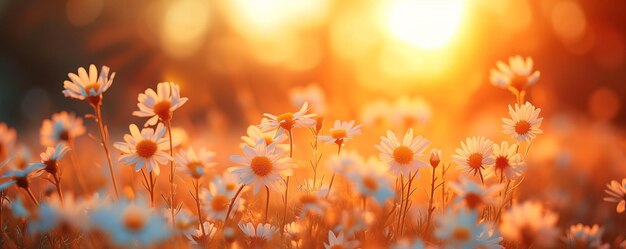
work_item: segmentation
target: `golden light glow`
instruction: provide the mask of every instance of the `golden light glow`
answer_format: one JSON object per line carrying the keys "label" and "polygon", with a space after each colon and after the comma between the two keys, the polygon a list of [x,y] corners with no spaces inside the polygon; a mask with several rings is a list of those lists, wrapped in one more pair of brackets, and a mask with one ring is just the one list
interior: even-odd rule
{"label": "golden light glow", "polygon": [[391,33],[399,39],[407,42],[422,49],[431,50],[443,47],[449,43],[459,28],[463,14],[464,6],[464,0],[396,0],[391,4],[388,15],[388,25]]}
{"label": "golden light glow", "polygon": [[206,2],[198,0],[184,0],[171,3],[168,7],[163,18],[161,25],[161,36],[164,49],[169,55],[177,58],[186,57],[194,53],[199,49],[208,30],[210,21],[209,6]]}

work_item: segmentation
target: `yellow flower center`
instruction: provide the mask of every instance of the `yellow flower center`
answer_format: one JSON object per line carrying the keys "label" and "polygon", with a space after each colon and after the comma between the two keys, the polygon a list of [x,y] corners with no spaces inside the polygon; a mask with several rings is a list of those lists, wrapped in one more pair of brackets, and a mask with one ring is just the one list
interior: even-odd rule
{"label": "yellow flower center", "polygon": [[317,196],[310,194],[304,194],[300,196],[300,202],[303,204],[312,204],[317,203],[318,199]]}
{"label": "yellow flower center", "polygon": [[496,169],[503,170],[508,167],[509,167],[509,161],[507,157],[505,156],[498,156],[495,161],[495,165]]}
{"label": "yellow flower center", "polygon": [[227,183],[226,186],[226,190],[230,191],[235,190],[237,186],[236,185],[235,183]]}
{"label": "yellow flower center", "polygon": [[144,158],[149,158],[153,156],[156,152],[158,147],[156,143],[151,140],[147,139],[140,141],[136,146],[136,153],[140,156]]}
{"label": "yellow flower center", "polygon": [[293,115],[293,113],[285,113],[283,114],[282,114],[277,117],[277,121],[280,123],[280,127],[281,127],[284,129],[290,131],[294,124]]}
{"label": "yellow flower center", "polygon": [[127,229],[133,232],[137,232],[142,230],[146,224],[147,223],[146,218],[142,212],[142,211],[135,207],[128,207],[123,216],[123,223],[126,229]]}
{"label": "yellow flower center", "polygon": [[213,197],[211,201],[211,208],[216,211],[223,211],[227,208],[230,203],[230,202],[229,198],[223,195],[217,195]]}
{"label": "yellow flower center", "polygon": [[335,140],[339,140],[344,138],[348,135],[347,134],[346,130],[342,129],[336,129],[329,132],[331,133],[331,137],[335,139]]}
{"label": "yellow flower center", "polygon": [[516,75],[511,78],[510,86],[520,91],[523,91],[526,87],[528,82],[528,78],[526,76],[520,75]]}
{"label": "yellow flower center", "polygon": [[168,100],[164,100],[157,103],[153,106],[153,110],[155,114],[159,116],[159,118],[163,121],[168,121],[170,120],[172,116],[172,112],[170,110],[171,105],[169,101]]}
{"label": "yellow flower center", "polygon": [[453,238],[458,241],[466,241],[470,239],[470,232],[467,228],[463,227],[458,227],[453,231],[452,236]]}
{"label": "yellow flower center", "polygon": [[515,126],[515,132],[518,134],[523,135],[527,134],[530,130],[530,124],[528,121],[522,120],[518,122],[517,123]]}
{"label": "yellow flower center", "polygon": [[273,138],[268,136],[265,136],[264,139],[266,145],[269,145],[274,142]]}
{"label": "yellow flower center", "polygon": [[378,182],[373,177],[367,176],[362,179],[364,180],[362,180],[365,187],[372,191],[376,191],[378,188]]}
{"label": "yellow flower center", "polygon": [[396,162],[400,164],[408,164],[412,162],[413,158],[413,151],[409,148],[406,146],[402,145],[398,147],[393,151],[393,157]]}
{"label": "yellow flower center", "polygon": [[482,197],[479,195],[475,193],[470,193],[467,193],[465,197],[465,201],[467,205],[470,209],[474,209],[478,207],[479,205],[483,203]]}
{"label": "yellow flower center", "polygon": [[263,177],[269,174],[273,168],[272,163],[270,159],[264,156],[257,156],[252,159],[252,160],[250,165],[254,173],[258,176]]}
{"label": "yellow flower center", "polygon": [[91,90],[92,90],[97,93],[98,92],[100,88],[100,84],[96,83],[91,83],[93,84],[86,85],[84,88],[88,96],[94,96],[96,95],[91,95]]}
{"label": "yellow flower center", "polygon": [[468,165],[475,170],[478,170],[482,168],[482,162],[483,158],[482,154],[478,153],[474,153],[470,155],[468,159]]}

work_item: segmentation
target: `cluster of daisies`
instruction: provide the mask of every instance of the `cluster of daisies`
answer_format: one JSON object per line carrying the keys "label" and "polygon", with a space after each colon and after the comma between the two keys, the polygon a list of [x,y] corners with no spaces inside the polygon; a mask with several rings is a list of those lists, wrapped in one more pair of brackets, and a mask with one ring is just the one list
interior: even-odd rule
{"label": "cluster of daisies", "polygon": [[[263,114],[260,123],[248,127],[245,135],[241,137],[240,154],[230,156],[230,167],[219,172],[214,151],[185,145],[172,131],[173,114],[188,101],[174,82],[164,82],[139,94],[137,108],[131,115],[147,119],[144,124],[129,124],[128,134],[111,144],[108,127],[102,117],[104,95],[116,76],[103,66],[99,72],[94,65],[69,74],[62,93],[67,97],[85,101],[94,111],[84,116],[97,124],[99,137],[92,136],[101,146],[108,170],[109,183],[97,190],[79,170],[81,166],[75,140],[86,133],[82,118],[67,112],[61,112],[42,122],[39,142],[46,148],[35,161],[24,146],[17,146],[16,131],[0,123],[0,158],[3,181],[0,185],[0,227],[2,248],[42,247],[91,247],[164,245],[170,247],[235,248],[447,248],[546,248],[565,246],[585,248],[610,247],[602,241],[603,227],[575,224],[563,234],[557,227],[558,215],[538,201],[517,202],[515,191],[525,177],[526,161],[532,143],[541,133],[541,109],[525,101],[526,89],[539,79],[539,71],[533,71],[532,59],[514,56],[507,63],[499,62],[491,74],[492,84],[512,91],[517,102],[507,108],[510,116],[502,119],[502,132],[511,138],[497,143],[483,136],[471,136],[462,141],[454,153],[447,156],[410,127],[430,117],[430,107],[420,99],[403,98],[394,103],[378,102],[367,108],[384,113],[396,112],[394,123],[405,125],[404,135],[387,131],[374,146],[380,154],[366,157],[349,147],[361,132],[362,125],[352,121],[335,120],[331,128],[324,128],[322,97],[308,102],[302,96],[320,89],[308,88],[293,92],[291,98],[302,106],[297,111],[278,114]],[[614,181],[608,185],[606,201],[617,203],[617,213],[626,210],[626,178],[621,183]],[[306,139],[294,135],[298,129],[309,133],[312,155],[295,157],[295,139]],[[128,166],[134,172],[130,180],[118,182],[119,166]],[[379,123],[377,115],[362,117],[366,125]],[[48,187],[42,189],[31,182],[46,179]],[[71,191],[63,188],[68,181],[81,189]],[[321,146],[330,146],[335,153],[323,155]],[[139,182],[145,191],[135,191],[133,186]],[[459,179],[451,179],[453,170],[461,173]],[[5,216],[4,206],[11,208],[11,217]],[[417,187],[420,177],[429,185]],[[167,174],[167,182],[158,176]],[[423,108],[415,113],[414,106]]]}

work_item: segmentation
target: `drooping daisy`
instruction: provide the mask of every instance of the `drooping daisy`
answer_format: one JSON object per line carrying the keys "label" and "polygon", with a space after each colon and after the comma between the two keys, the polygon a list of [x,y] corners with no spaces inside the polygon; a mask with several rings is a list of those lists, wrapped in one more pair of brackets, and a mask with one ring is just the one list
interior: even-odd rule
{"label": "drooping daisy", "polygon": [[325,95],[322,89],[316,84],[311,84],[305,87],[293,88],[289,91],[289,97],[294,107],[302,106],[305,103],[310,103],[313,112],[323,115],[326,113],[326,100]]}
{"label": "drooping daisy", "polygon": [[92,221],[99,229],[107,234],[116,243],[122,245],[135,245],[136,243],[145,246],[157,243],[166,240],[171,236],[171,231],[167,229],[170,227],[162,216],[154,212],[143,199],[138,199],[132,203],[126,200],[121,200],[111,205],[107,205],[98,207],[94,210],[91,216]]}
{"label": "drooping daisy", "polygon": [[285,155],[284,151],[276,150],[275,144],[266,145],[265,142],[259,142],[253,147],[245,145],[243,148],[244,155],[235,155],[231,156],[230,160],[239,166],[230,167],[228,171],[238,176],[240,184],[252,185],[254,194],[256,194],[263,185],[276,190],[279,190],[278,182],[284,177],[290,176],[293,172],[291,168],[292,164],[292,159]]}
{"label": "drooping daisy", "polygon": [[587,226],[579,223],[579,224],[571,226],[567,232],[568,244],[573,248],[596,248],[602,244],[602,236],[605,229],[596,224],[592,226]]}
{"label": "drooping daisy", "polygon": [[59,169],[58,166],[58,161],[62,159],[64,156],[70,149],[66,144],[62,143],[54,147],[48,147],[45,152],[40,154],[41,162],[37,164],[47,172],[56,177]]}
{"label": "drooping daisy", "polygon": [[307,114],[309,107],[307,102],[305,102],[300,109],[300,110],[294,113],[289,112],[276,116],[268,113],[264,113],[264,117],[261,124],[259,126],[263,132],[267,132],[282,129],[289,132],[294,128],[308,127],[312,127],[316,125],[316,121],[312,118],[316,116],[316,114]]}
{"label": "drooping daisy", "polygon": [[[236,192],[236,185],[233,183],[227,182],[223,177],[217,176],[211,182],[207,191],[203,190],[201,194],[202,203],[209,219],[212,220],[224,220],[229,205]],[[233,206],[232,212],[242,211],[245,200],[241,198],[237,198]]]}
{"label": "drooping daisy", "polygon": [[329,230],[328,235],[328,243],[324,243],[325,249],[351,249],[355,248],[359,245],[359,241],[351,241],[345,238],[344,233],[340,231],[337,236],[332,230]]}
{"label": "drooping daisy", "polygon": [[381,162],[373,158],[372,158],[367,161],[366,166],[361,169],[348,174],[348,178],[355,184],[358,192],[365,197],[372,197],[379,205],[383,205],[387,200],[394,197],[394,192]]}
{"label": "drooping daisy", "polygon": [[456,149],[457,155],[453,155],[453,159],[460,169],[465,169],[468,173],[479,174],[482,182],[483,178],[483,174],[482,171],[487,167],[493,165],[495,161],[493,157],[493,142],[481,136],[479,137],[468,137],[465,142],[461,142],[461,148]]}
{"label": "drooping daisy", "polygon": [[239,224],[240,228],[246,237],[248,245],[252,248],[262,248],[272,239],[273,235],[277,232],[277,228],[269,224],[263,224],[259,223],[255,229],[252,223],[245,224]]}
{"label": "drooping daisy", "polygon": [[158,83],[156,92],[150,88],[146,89],[145,92],[138,95],[138,105],[139,110],[133,112],[133,115],[139,117],[150,117],[143,126],[151,126],[156,124],[160,120],[166,123],[170,121],[173,115],[173,112],[179,108],[187,102],[188,98],[184,97],[180,97],[180,89],[178,85],[172,82],[163,82]]}
{"label": "drooping daisy", "polygon": [[533,71],[533,62],[532,58],[528,57],[524,60],[520,55],[517,55],[509,58],[509,65],[499,60],[496,65],[498,69],[491,69],[490,74],[490,80],[493,85],[506,89],[514,89],[518,92],[524,91],[527,87],[536,83],[540,75],[539,71]]}
{"label": "drooping daisy", "polygon": [[283,130],[264,132],[256,125],[250,125],[247,129],[247,135],[241,137],[243,142],[240,146],[247,145],[253,147],[260,141],[264,141],[268,145],[272,143],[277,143],[276,148],[281,150],[288,151],[289,147],[286,143],[288,139],[288,135],[283,132]]}
{"label": "drooping daisy", "polygon": [[336,120],[333,127],[330,130],[330,135],[323,135],[318,137],[318,139],[327,143],[334,143],[338,145],[338,146],[342,146],[344,142],[351,140],[356,135],[361,133],[360,129],[362,124],[356,125],[354,120],[350,121],[346,121],[342,122],[343,121]]}
{"label": "drooping daisy", "polygon": [[148,172],[154,171],[155,175],[159,175],[160,171],[159,165],[167,164],[172,159],[167,151],[169,150],[169,139],[163,137],[166,131],[166,130],[161,122],[156,128],[156,130],[151,128],[145,128],[140,131],[138,127],[134,124],[129,125],[130,134],[125,134],[124,137],[125,142],[115,142],[114,147],[122,152],[122,156],[118,159],[122,163],[129,166],[134,166],[135,171],[139,171],[145,166]]}
{"label": "drooping daisy", "polygon": [[432,113],[430,105],[423,98],[419,97],[409,98],[404,96],[396,100],[392,109],[391,108],[392,113],[391,120],[394,124],[402,124],[404,127],[409,128],[414,126],[418,124],[422,124],[426,123],[431,119]]}
{"label": "drooping daisy", "polygon": [[537,202],[524,202],[526,203],[514,205],[507,211],[502,214],[501,218],[500,231],[505,239],[512,241],[519,241],[523,243],[524,247],[528,247],[531,245],[539,247],[544,247],[548,248],[554,245],[559,235],[559,231],[555,226],[558,219],[558,215],[544,208],[542,204]]}
{"label": "drooping daisy", "polygon": [[202,148],[197,154],[192,147],[189,147],[187,151],[181,149],[178,153],[174,158],[174,160],[178,165],[181,170],[185,173],[196,179],[200,178],[206,173],[207,169],[216,165],[215,161],[214,163],[215,152],[209,151],[204,148]]}
{"label": "drooping daisy", "polygon": [[460,183],[451,182],[450,185],[451,189],[456,193],[455,203],[464,203],[469,209],[474,210],[483,205],[495,204],[496,200],[494,195],[498,193],[501,188],[501,184],[495,184],[487,187],[476,183],[472,181],[465,177],[460,179]]}
{"label": "drooping daisy", "polygon": [[515,103],[515,109],[509,105],[509,113],[512,119],[503,118],[504,125],[502,126],[504,134],[508,134],[518,141],[530,142],[535,139],[537,135],[543,132],[540,128],[543,117],[538,118],[541,108],[537,108],[529,102],[524,103],[521,107]]}
{"label": "drooping daisy", "polygon": [[[198,226],[194,233],[192,234],[185,234],[186,238],[190,241],[190,243],[197,246],[199,241],[207,240],[211,240],[215,235],[217,231],[216,227],[213,223],[205,222],[201,225],[203,226],[202,228]],[[206,234],[206,238],[203,238],[203,230]]]}
{"label": "drooping daisy", "polygon": [[626,178],[625,178],[621,180],[621,184],[617,181],[613,181],[612,180],[610,184],[607,184],[607,188],[604,192],[610,195],[610,196],[604,198],[604,201],[618,203],[616,207],[617,214],[618,213],[623,213],[626,209]]}
{"label": "drooping daisy", "polygon": [[413,129],[408,129],[401,143],[392,132],[387,130],[387,137],[383,136],[380,137],[381,141],[380,144],[374,146],[381,152],[379,155],[380,159],[389,163],[391,172],[396,176],[402,175],[407,176],[413,172],[417,171],[421,167],[426,167],[427,163],[419,159],[424,156],[423,153],[430,142],[421,136],[414,137],[413,133]]}
{"label": "drooping daisy", "polygon": [[40,141],[41,145],[51,147],[55,146],[61,142],[67,142],[71,141],[85,133],[85,129],[82,118],[74,116],[75,114],[63,111],[59,113],[53,114],[52,118],[43,121],[40,131]]}
{"label": "drooping daisy", "polygon": [[111,85],[115,76],[115,71],[109,77],[109,68],[106,66],[102,66],[99,77],[96,67],[92,64],[89,68],[89,74],[82,66],[78,70],[78,75],[73,73],[67,73],[71,81],[65,80],[63,93],[65,97],[69,97],[81,100],[87,99],[93,106],[98,106],[102,100],[101,96]]}
{"label": "drooping daisy", "polygon": [[480,248],[489,244],[486,241],[477,239],[488,229],[486,225],[477,223],[478,214],[474,211],[470,211],[464,208],[456,210],[448,209],[445,214],[437,217],[436,222],[435,237],[445,242],[445,248],[460,248],[465,249]]}
{"label": "drooping daisy", "polygon": [[526,164],[521,158],[521,156],[518,152],[519,145],[515,144],[509,146],[509,142],[503,141],[500,145],[496,144],[493,145],[493,152],[495,160],[493,171],[497,176],[505,176],[507,179],[512,180],[516,179],[522,175],[526,168]]}
{"label": "drooping daisy", "polygon": [[2,162],[8,159],[11,154],[12,154],[16,139],[16,132],[14,129],[10,128],[4,123],[0,123],[0,162]]}

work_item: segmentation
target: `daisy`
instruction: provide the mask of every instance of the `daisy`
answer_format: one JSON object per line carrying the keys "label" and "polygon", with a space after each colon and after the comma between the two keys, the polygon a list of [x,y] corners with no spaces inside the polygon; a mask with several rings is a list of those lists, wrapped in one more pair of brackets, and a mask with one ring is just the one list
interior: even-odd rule
{"label": "daisy", "polygon": [[185,173],[196,179],[200,178],[206,173],[207,169],[212,167],[216,165],[215,161],[214,163],[215,152],[209,151],[203,148],[197,154],[192,147],[189,147],[187,151],[181,149],[175,157],[174,156],[174,160],[178,165],[180,169]]}
{"label": "daisy", "polygon": [[392,131],[387,130],[387,137],[381,136],[381,140],[380,144],[374,146],[381,152],[379,155],[380,159],[389,163],[390,169],[395,176],[408,175],[412,172],[418,171],[420,167],[426,167],[427,163],[423,161],[419,160],[419,158],[424,156],[423,153],[430,142],[421,136],[413,137],[413,129],[408,129],[401,143],[400,143]]}
{"label": "daisy", "polygon": [[78,75],[73,73],[67,73],[71,81],[65,80],[63,93],[65,97],[69,97],[81,100],[87,99],[93,106],[97,106],[101,104],[101,96],[111,85],[115,76],[115,71],[109,76],[109,68],[106,66],[102,66],[99,77],[96,67],[92,64],[89,68],[89,74],[82,66],[78,70]]}
{"label": "daisy", "polygon": [[341,174],[346,175],[350,172],[357,170],[362,167],[365,163],[364,159],[358,152],[354,151],[345,151],[340,154],[331,154],[328,160],[328,164],[333,171],[333,172]]}
{"label": "daisy", "polygon": [[252,248],[261,248],[265,246],[269,240],[271,240],[273,236],[277,231],[277,228],[269,224],[263,224],[259,223],[255,229],[252,223],[245,224],[239,224],[240,228],[246,237],[248,245]]}
{"label": "daisy", "polygon": [[586,226],[579,223],[579,224],[571,226],[567,234],[568,243],[570,244],[571,248],[596,248],[602,244],[602,237],[604,229],[596,224],[592,226]]}
{"label": "daisy", "polygon": [[612,180],[610,184],[607,184],[607,188],[609,188],[605,190],[605,193],[609,194],[610,196],[604,198],[604,201],[618,203],[616,207],[617,214],[618,213],[623,213],[626,209],[626,178],[622,179],[621,185],[618,181],[613,181]]}
{"label": "daisy", "polygon": [[37,214],[32,216],[29,222],[29,232],[43,233],[48,232],[57,227],[67,227],[86,230],[90,229],[93,224],[89,220],[88,212],[93,208],[93,200],[77,198],[71,194],[62,199],[59,196],[53,195],[46,199],[37,210]]}
{"label": "daisy", "polygon": [[346,234],[350,236],[362,230],[367,226],[366,215],[361,209],[354,208],[352,209],[342,209],[339,224],[335,226],[333,230],[338,231],[342,231]]}
{"label": "daisy", "polygon": [[0,185],[0,191],[2,191],[13,185],[15,185],[20,188],[22,188],[28,191],[30,184],[30,177],[34,177],[38,176],[43,172],[38,171],[46,166],[39,164],[32,164],[27,167],[23,169],[10,169],[2,175],[2,178],[9,178],[10,180],[1,184]]}
{"label": "daisy", "polygon": [[355,120],[345,122],[347,121],[341,122],[343,121],[336,120],[333,127],[330,130],[330,135],[319,136],[318,139],[327,143],[334,143],[341,147],[343,143],[352,139],[356,135],[361,133],[360,127],[361,129],[361,124],[355,126]]}
{"label": "daisy", "polygon": [[464,203],[470,210],[475,210],[482,205],[488,205],[495,204],[496,200],[495,201],[494,195],[498,193],[502,186],[499,184],[495,184],[488,187],[480,185],[464,177],[460,179],[460,184],[453,182],[450,183],[450,187],[457,195],[454,203]]}
{"label": "daisy", "polygon": [[339,232],[338,235],[334,235],[336,234],[331,230],[329,230],[328,235],[328,243],[324,243],[325,249],[351,249],[355,248],[359,245],[359,241],[351,241],[346,239],[343,233],[344,232]]}
{"label": "daisy", "polygon": [[517,103],[514,110],[509,104],[509,113],[512,119],[503,118],[504,125],[502,126],[504,134],[508,134],[518,141],[530,142],[535,139],[537,135],[543,132],[540,128],[543,117],[539,118],[538,116],[542,108],[537,108],[529,102],[527,102],[520,107]]}
{"label": "daisy", "polygon": [[[216,227],[213,223],[205,222],[202,225],[202,229],[198,226],[194,233],[192,234],[187,234],[185,235],[188,240],[189,240],[191,244],[195,245],[199,245],[198,242],[200,241],[207,240],[211,240],[215,235],[217,231]],[[206,234],[206,238],[203,238],[203,232],[204,230]]]}
{"label": "daisy", "polygon": [[522,242],[525,248],[531,245],[539,247],[550,247],[554,245],[558,238],[559,234],[559,230],[555,226],[558,219],[558,215],[544,208],[542,204],[537,202],[526,202],[522,204],[514,205],[507,211],[502,214],[501,218],[500,231],[506,240],[514,241],[518,241]]}
{"label": "daisy", "polygon": [[453,155],[453,159],[460,169],[465,169],[468,173],[479,174],[482,182],[484,182],[482,171],[488,166],[493,165],[495,161],[492,154],[493,145],[492,141],[481,136],[482,137],[468,137],[465,142],[461,142],[461,148],[456,149],[457,155]]}
{"label": "daisy", "polygon": [[384,123],[390,119],[390,115],[389,110],[392,110],[392,105],[386,100],[381,99],[375,101],[364,104],[361,110],[360,115],[360,119],[363,124],[370,126],[380,125]]}
{"label": "daisy", "polygon": [[521,155],[517,152],[519,147],[516,143],[510,146],[509,146],[508,142],[504,141],[499,145],[497,144],[493,144],[493,152],[495,160],[493,171],[496,175],[505,176],[507,179],[512,180],[516,179],[522,175],[526,168],[526,163],[521,159]]}
{"label": "daisy", "polygon": [[10,128],[4,123],[0,123],[0,162],[2,162],[8,159],[13,151],[13,148],[15,144],[16,138],[16,132],[14,129]]}
{"label": "daisy", "polygon": [[[229,205],[236,192],[236,185],[228,182],[222,177],[218,176],[213,179],[209,185],[208,191],[204,189],[201,195],[202,202],[205,206],[204,207],[209,219],[214,220],[224,220]],[[233,213],[243,209],[244,205],[244,200],[238,197],[233,205]]]}
{"label": "daisy", "polygon": [[373,197],[376,202],[380,205],[383,205],[386,200],[393,198],[394,194],[392,187],[384,171],[384,167],[378,166],[382,164],[377,160],[373,158],[367,161],[366,166],[362,169],[349,174],[348,178],[355,184],[358,192],[365,197]]}
{"label": "daisy", "polygon": [[297,107],[301,106],[305,103],[310,103],[313,111],[318,114],[322,115],[326,113],[326,100],[325,95],[322,89],[316,84],[311,84],[305,87],[293,88],[289,91],[289,97],[293,105]]}
{"label": "daisy", "polygon": [[524,60],[520,55],[518,55],[509,58],[509,65],[501,61],[496,62],[497,69],[491,69],[490,74],[490,80],[493,85],[506,89],[513,89],[520,93],[528,87],[536,83],[540,75],[539,71],[533,71],[533,62],[532,58],[528,57]]}
{"label": "daisy", "polygon": [[172,82],[163,82],[158,83],[156,92],[150,88],[146,89],[145,92],[138,95],[138,105],[139,110],[133,112],[133,115],[139,117],[150,117],[143,126],[151,126],[156,124],[159,120],[165,123],[169,122],[173,116],[173,112],[179,108],[187,102],[188,98],[184,97],[180,97],[180,89],[178,85]]}
{"label": "daisy", "polygon": [[74,116],[75,114],[63,111],[59,113],[53,114],[52,118],[43,121],[40,131],[40,145],[52,147],[61,142],[66,142],[73,141],[77,137],[82,135],[86,132],[82,118]]}
{"label": "daisy", "polygon": [[312,118],[316,116],[316,114],[305,114],[308,112],[309,106],[307,102],[305,102],[300,109],[300,110],[294,113],[289,112],[276,116],[268,113],[264,113],[264,117],[261,124],[259,126],[263,132],[268,132],[270,131],[282,129],[290,133],[293,128],[312,127],[316,125],[316,121]]}
{"label": "daisy", "polygon": [[68,146],[62,143],[54,147],[48,147],[45,152],[40,154],[41,162],[39,163],[35,163],[45,170],[47,172],[56,177],[59,169],[58,166],[58,161],[62,159],[64,156],[70,149]]}
{"label": "daisy", "polygon": [[391,110],[391,122],[395,124],[401,124],[408,128],[412,127],[417,124],[422,124],[426,123],[431,119],[432,113],[430,105],[422,98],[419,97],[411,98],[404,96],[396,100],[392,109],[386,110],[387,112]]}
{"label": "daisy", "polygon": [[[199,227],[199,223],[198,219],[193,217],[187,210],[182,208],[175,211],[175,217],[173,226],[176,232],[183,235],[189,235],[195,233],[195,229]],[[168,224],[172,224],[172,216],[170,215],[172,211],[170,208],[165,208],[161,210],[162,216],[166,219]]]}
{"label": "daisy", "polygon": [[300,234],[303,230],[303,226],[299,223],[295,221],[290,223],[289,223],[284,226],[284,234],[289,237],[292,238],[296,239],[296,238],[300,237]]}
{"label": "daisy", "polygon": [[309,215],[324,215],[326,208],[327,210],[328,204],[323,197],[325,195],[325,191],[317,191],[319,192],[306,193],[300,194],[299,201],[302,206],[300,213],[300,217],[305,217]]}
{"label": "daisy", "polygon": [[284,151],[277,151],[274,144],[267,145],[263,142],[259,142],[253,147],[245,145],[243,148],[244,155],[234,155],[230,157],[231,161],[239,165],[229,168],[229,171],[239,177],[239,184],[252,185],[254,194],[256,194],[262,186],[265,186],[277,190],[279,189],[278,182],[284,177],[292,175],[292,159],[286,156]]}
{"label": "daisy", "polygon": [[126,200],[121,200],[111,205],[101,206],[94,210],[91,216],[91,221],[98,226],[99,230],[106,233],[116,243],[120,245],[134,245],[137,243],[143,246],[154,244],[167,239],[171,236],[171,231],[168,230],[168,226],[164,218],[153,211],[143,199],[134,202],[130,202]]}
{"label": "daisy", "polygon": [[113,146],[123,153],[119,159],[119,161],[125,165],[134,166],[135,171],[139,171],[145,166],[148,172],[153,172],[158,176],[160,172],[159,164],[163,165],[172,160],[170,156],[166,151],[169,150],[169,139],[163,137],[166,131],[166,130],[162,123],[156,127],[156,130],[151,128],[145,128],[140,131],[138,127],[134,124],[129,125],[130,134],[125,134],[124,137],[125,142],[116,142]]}
{"label": "daisy", "polygon": [[464,249],[479,248],[489,245],[491,241],[477,240],[488,229],[487,225],[477,223],[478,214],[474,211],[469,211],[466,209],[462,208],[457,211],[450,209],[447,210],[445,214],[438,217],[436,221],[435,237],[445,242],[445,248],[460,248]]}
{"label": "daisy", "polygon": [[247,135],[241,137],[243,142],[240,146],[247,145],[253,148],[260,140],[264,141],[268,145],[273,143],[277,143],[276,148],[282,150],[287,151],[290,146],[286,143],[289,137],[282,130],[276,131],[263,132],[258,126],[254,125],[250,125],[247,129]]}

